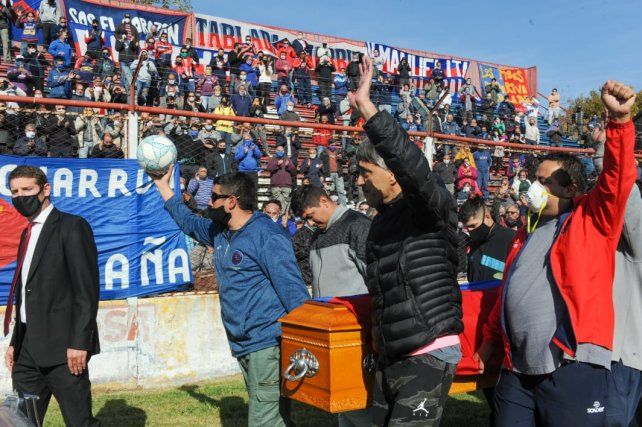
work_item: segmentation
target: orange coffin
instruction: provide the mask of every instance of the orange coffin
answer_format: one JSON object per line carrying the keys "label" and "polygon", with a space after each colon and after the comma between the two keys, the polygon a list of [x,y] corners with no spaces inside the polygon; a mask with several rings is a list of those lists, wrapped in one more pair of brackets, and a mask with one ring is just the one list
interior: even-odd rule
{"label": "orange coffin", "polygon": [[308,301],[279,320],[282,324],[281,367],[283,373],[282,386],[282,395],[289,398],[311,405],[331,413],[335,413],[365,408],[369,403],[369,395],[374,377],[374,360],[371,349],[366,340],[366,333],[355,317],[344,305],[312,301]]}

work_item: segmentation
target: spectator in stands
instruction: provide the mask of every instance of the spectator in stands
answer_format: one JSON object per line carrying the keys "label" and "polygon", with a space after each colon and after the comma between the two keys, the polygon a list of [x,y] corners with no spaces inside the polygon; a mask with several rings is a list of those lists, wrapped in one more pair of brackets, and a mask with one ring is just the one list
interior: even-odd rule
{"label": "spectator in stands", "polygon": [[488,83],[485,87],[485,92],[488,97],[489,95],[495,105],[498,103],[499,96],[501,93],[501,88],[499,84],[495,78],[492,78],[490,83]]}
{"label": "spectator in stands", "polygon": [[514,230],[519,230],[524,226],[524,222],[520,213],[519,207],[515,204],[511,204],[506,207],[506,212],[504,220],[507,228]]}
{"label": "spectator in stands", "polygon": [[87,158],[93,150],[93,148],[99,144],[104,131],[100,118],[95,114],[92,108],[84,108],[83,114],[78,114],[75,119],[74,123],[76,134],[79,158]]}
{"label": "spectator in stands", "polygon": [[487,93],[485,97],[482,100],[481,110],[482,114],[486,116],[484,120],[485,120],[486,122],[488,117],[492,117],[495,113],[496,106],[497,106],[496,102],[493,98],[491,93]]}
{"label": "spectator in stands", "polygon": [[397,69],[398,77],[398,83],[401,88],[406,85],[410,86],[411,67],[408,61],[407,57],[403,57],[400,62]]}
{"label": "spectator in stands", "polygon": [[342,206],[346,206],[347,202],[344,178],[343,177],[343,166],[344,160],[340,145],[335,142],[332,142],[327,149],[321,154],[328,157],[324,161],[328,166],[329,180],[330,178],[332,191],[337,193],[338,198],[338,204]]}
{"label": "spectator in stands", "polygon": [[[108,103],[112,101],[109,91],[105,90],[103,83],[103,80],[100,79],[100,77],[95,77],[92,86],[87,88],[84,93],[84,99],[95,102],[104,102]],[[96,109],[95,111],[97,112],[100,110]]]}
{"label": "spectator in stands", "polygon": [[104,132],[103,137],[104,142],[104,134],[110,134],[111,138],[111,142],[118,148],[123,147],[123,142],[125,138],[126,127],[119,112],[115,112],[115,113],[105,120]]}
{"label": "spectator in stands", "polygon": [[455,191],[455,186],[454,184],[457,177],[457,170],[454,164],[452,163],[450,154],[444,154],[443,159],[435,164],[433,169],[436,174],[439,175],[449,192],[454,195]]}
{"label": "spectator in stands", "polygon": [[346,68],[347,75],[349,82],[349,87],[352,92],[357,89],[359,85],[359,81],[360,77],[359,67],[361,59],[361,54],[357,52],[353,52],[352,55],[351,61],[348,65],[347,70]]}
{"label": "spectator in stands", "polygon": [[297,97],[303,105],[304,103],[309,109],[312,104],[312,95],[310,77],[309,72],[315,68],[311,60],[305,51],[302,51],[299,56],[293,62],[294,71],[293,76],[294,84]]}
{"label": "spectator in stands", "polygon": [[172,70],[167,76],[166,85],[162,88],[161,93],[163,94],[160,98],[160,102],[161,106],[165,107],[168,98],[172,98],[177,101],[177,107],[182,109],[183,105],[183,97],[180,96],[181,92],[181,89],[179,85],[177,76]]}
{"label": "spectator in stands", "polygon": [[291,237],[295,234],[297,230],[296,223],[289,219],[289,211],[282,209],[282,203],[278,200],[273,199],[268,201],[263,205],[262,212],[271,218],[273,222],[283,227],[288,233]]}
{"label": "spectator in stands", "polygon": [[11,62],[10,39],[9,37],[10,25],[12,22],[12,13],[11,4],[10,0],[5,0],[4,2],[0,1],[0,38],[2,42],[3,56],[3,61],[7,63]]}
{"label": "spectator in stands", "polygon": [[[258,84],[258,71],[251,56],[247,56],[245,60],[240,67],[240,77],[242,82],[244,83],[249,94],[253,96],[255,95]],[[242,78],[244,74],[246,78]]]}
{"label": "spectator in stands", "polygon": [[506,132],[506,126],[500,117],[495,117],[494,121],[493,122],[492,131],[497,131],[497,132],[500,136],[505,134]]}
{"label": "spectator in stands", "polygon": [[[71,101],[82,101],[86,102],[90,100],[85,96],[85,87],[83,83],[79,81],[75,81],[74,91],[71,97]],[[84,107],[74,106],[69,106],[67,109],[67,113],[80,114],[84,111]]]}
{"label": "spectator in stands", "polygon": [[26,18],[23,18],[23,14],[19,12],[17,16],[17,20],[15,26],[22,29],[21,48],[21,55],[25,55],[27,52],[27,44],[38,44],[38,37],[37,33],[39,25],[35,18],[35,15],[33,11],[28,11],[26,14]]}
{"label": "spectator in stands", "polygon": [[63,30],[66,34],[66,39],[65,41],[69,42],[73,42],[73,38],[70,39],[71,31],[66,18],[63,14],[59,19],[56,25],[52,31],[52,42],[58,39]]}
{"label": "spectator in stands", "polygon": [[61,9],[58,5],[56,0],[42,0],[38,9],[38,18],[40,22],[40,28],[42,29],[43,43],[45,48],[48,48],[51,42],[56,39],[55,33],[53,31],[55,27],[58,23],[61,16]]}
{"label": "spectator in stands", "polygon": [[515,115],[515,108],[513,104],[510,100],[509,94],[505,94],[502,102],[500,102],[497,111],[499,116],[503,119],[507,121],[509,120],[513,120],[513,116]]}
{"label": "spectator in stands", "polygon": [[301,57],[300,56],[302,52],[307,52],[309,46],[307,42],[304,38],[302,33],[300,31],[297,35],[297,37],[292,44],[292,48],[293,48],[297,56]]}
{"label": "spectator in stands", "polygon": [[[122,21],[117,28],[115,32],[115,37],[117,41],[119,40],[123,42],[135,42],[138,44],[140,37],[137,29],[131,22],[131,13],[125,13]],[[126,36],[123,40],[122,36]]]}
{"label": "spectator in stands", "polygon": [[458,169],[458,189],[462,189],[465,184],[469,184],[474,191],[474,193],[479,193],[479,189],[477,181],[478,179],[478,173],[477,169],[473,166],[468,158],[465,158],[463,162]]}
{"label": "spectator in stands", "polygon": [[94,146],[89,156],[91,158],[99,158],[120,159],[124,159],[124,153],[121,148],[114,143],[113,138],[111,133],[105,132],[102,137],[100,143]]}
{"label": "spectator in stands", "polygon": [[322,182],[323,178],[326,174],[324,170],[324,164],[320,157],[317,153],[317,149],[311,146],[308,150],[308,157],[303,160],[300,166],[300,171],[309,181],[310,185],[320,188],[323,188]]}
{"label": "spectator in stands", "polygon": [[290,102],[295,106],[297,102],[296,99],[291,93],[287,84],[281,84],[279,92],[275,98],[274,104],[278,115],[280,116],[286,111],[288,102]]}
{"label": "spectator in stands", "polygon": [[80,80],[87,85],[91,84],[94,78],[97,74],[97,69],[96,62],[91,55],[88,50],[83,56],[78,58],[75,64],[74,68],[76,71]]}
{"label": "spectator in stands", "polygon": [[373,67],[374,67],[374,78],[378,78],[378,74],[379,75],[384,72],[383,71],[385,60],[384,58],[380,56],[380,54],[379,50],[375,49],[374,49],[372,53],[373,55],[371,59]]}
{"label": "spectator in stands", "polygon": [[[442,123],[442,133],[450,135],[457,135],[457,136],[461,135],[461,130],[458,124],[454,120],[453,114],[448,114],[444,123]],[[451,146],[448,144],[443,144],[444,154],[449,154],[451,150]],[[453,150],[456,152],[456,148]]]}
{"label": "spectator in stands", "polygon": [[[226,143],[226,154],[230,156],[232,143],[233,126],[233,122],[225,120],[218,120],[216,123],[216,129],[221,135],[223,139]],[[214,110],[214,114],[220,115],[235,116],[234,110],[232,108],[229,104],[229,99],[227,96],[223,96],[221,100],[221,105]]]}
{"label": "spectator in stands", "polygon": [[553,88],[550,95],[548,97],[548,101],[549,105],[548,110],[548,121],[549,125],[552,125],[555,119],[559,119],[560,115],[561,115],[560,100],[561,99],[557,89]]}
{"label": "spectator in stands", "polygon": [[208,176],[208,169],[204,166],[200,166],[197,173],[189,182],[187,190],[194,198],[196,202],[197,211],[203,211],[208,208],[212,193],[214,182],[212,178]]}
{"label": "spectator in stands", "polygon": [[240,85],[238,94],[233,94],[230,99],[232,107],[234,111],[236,116],[250,117],[250,109],[253,100],[251,96],[247,94],[247,90],[245,85]]}
{"label": "spectator in stands", "polygon": [[[324,129],[314,129],[313,134],[312,141],[317,148],[317,152],[320,154],[325,148],[329,147],[333,139],[334,133],[332,130]],[[320,117],[320,124],[328,124],[328,118],[327,114]]]}
{"label": "spectator in stands", "polygon": [[[131,34],[125,32],[121,33],[117,32],[116,46],[116,51],[119,52],[119,61],[121,76],[121,83],[127,92],[129,98],[129,89],[132,83],[133,76],[132,63],[138,59],[140,49],[140,45],[136,29],[133,25],[123,23],[119,29],[125,24]],[[128,21],[129,17],[124,20]],[[134,34],[137,37],[133,38]]]}
{"label": "spectator in stands", "polygon": [[347,77],[345,73],[345,67],[341,67],[334,77],[333,82],[336,104],[340,105],[342,101],[346,98],[348,90],[348,82]]}
{"label": "spectator in stands", "polygon": [[197,101],[196,95],[195,92],[188,92],[187,95],[185,103],[184,102],[183,110],[187,111],[198,112],[205,112],[205,109],[203,107],[202,103]]}
{"label": "spectator in stands", "polygon": [[257,95],[263,99],[263,104],[267,106],[269,104],[272,81],[272,78],[275,72],[274,67],[273,59],[265,54],[263,58],[258,64],[259,72],[259,82],[258,93]]}
{"label": "spectator in stands", "polygon": [[425,93],[431,107],[437,102],[439,95],[440,90],[439,86],[435,83],[435,79],[431,77],[428,82],[424,87]]}
{"label": "spectator in stands", "polygon": [[284,208],[284,211],[289,211],[289,206],[290,196],[292,189],[292,174],[296,172],[296,165],[286,156],[285,147],[282,145],[277,145],[274,156],[268,161],[266,168],[270,173],[270,187],[272,198],[278,200]]}
{"label": "spectator in stands", "polygon": [[515,233],[511,230],[502,226],[494,221],[484,199],[480,197],[475,197],[466,201],[460,208],[458,216],[460,221],[470,236],[470,249],[468,253],[467,272],[467,280],[471,283],[502,278],[506,259]]}
{"label": "spectator in stands", "polygon": [[34,156],[47,157],[47,146],[43,138],[37,135],[36,130],[36,125],[32,123],[26,124],[24,135],[17,140],[13,148],[13,153],[22,156]]}
{"label": "spectator in stands", "polygon": [[332,73],[336,71],[335,67],[330,58],[325,57],[322,59],[320,59],[315,70],[317,73],[317,77],[319,89],[319,98],[330,97],[331,95],[331,88],[333,80]]}
{"label": "spectator in stands", "polygon": [[316,227],[311,219],[303,222],[303,226],[296,232],[292,239],[292,241],[294,248],[294,252],[304,281],[306,285],[311,286],[311,275],[309,262],[310,250],[310,243],[312,236],[316,231]]}
{"label": "spectator in stands", "polygon": [[68,116],[66,111],[66,107],[62,105],[55,105],[55,115],[50,116],[46,124],[45,133],[48,137],[48,141],[50,157],[77,157],[78,142],[74,137],[76,133],[75,123],[73,118]]}
{"label": "spectator in stands", "polygon": [[492,157],[490,151],[487,149],[478,148],[473,154],[475,162],[475,166],[478,172],[478,176],[477,181],[479,190],[482,192],[484,199],[488,199],[489,196],[488,187],[490,179],[490,170],[492,162]]}
{"label": "spectator in stands", "polygon": [[7,71],[7,77],[12,84],[16,87],[20,89],[29,96],[33,93],[34,84],[34,80],[32,75],[30,71],[26,69],[25,64],[24,58],[20,55],[16,58],[16,62],[14,67],[10,67]]}
{"label": "spectator in stands", "polygon": [[432,79],[433,77],[435,83],[439,89],[439,96],[441,96],[444,86],[445,75],[440,61],[436,59],[435,64],[435,66],[432,72]]}
{"label": "spectator in stands", "polygon": [[374,86],[373,94],[373,98],[376,102],[376,106],[378,107],[379,111],[386,111],[392,115],[392,93],[393,89],[390,78],[391,77],[380,74],[378,80]]}
{"label": "spectator in stands", "polygon": [[540,142],[540,134],[538,126],[537,127],[536,117],[531,116],[526,120],[525,125],[525,139],[527,144],[538,145]]}
{"label": "spectator in stands", "polygon": [[472,119],[469,123],[467,120],[464,120],[463,125],[463,132],[466,137],[473,138],[480,138],[481,132],[481,128],[479,127],[476,119]]}
{"label": "spectator in stands", "polygon": [[238,172],[245,174],[251,177],[258,189],[258,173],[261,167],[260,162],[262,156],[262,152],[252,139],[251,133],[248,131],[244,131],[243,133],[241,142],[236,146],[235,153],[235,159],[238,163]]}
{"label": "spectator in stands", "polygon": [[142,52],[139,59],[134,60],[131,64],[131,69],[137,69],[139,61],[142,61],[135,85],[135,95],[138,105],[143,105],[146,103],[152,81],[158,73],[157,69],[152,59],[147,52]]}
{"label": "spectator in stands", "polygon": [[183,94],[195,91],[195,81],[194,79],[195,65],[192,58],[188,56],[188,53],[186,49],[181,49],[179,56],[175,58],[175,62],[172,69],[179,78],[179,82]]}
{"label": "spectator in stands", "polygon": [[224,140],[220,139],[216,142],[216,150],[210,155],[206,156],[206,162],[209,175],[215,178],[227,174],[234,172],[234,161],[233,157],[227,153],[227,145]]}
{"label": "spectator in stands", "polygon": [[428,121],[428,117],[430,108],[427,104],[427,101],[423,90],[419,90],[416,96],[411,97],[410,108],[415,115],[419,114],[421,118],[422,123],[426,123]]}
{"label": "spectator in stands", "polygon": [[229,72],[230,79],[229,82],[229,94],[234,94],[233,90],[237,80],[239,72],[239,68],[242,62],[241,51],[242,47],[240,43],[234,43],[234,49],[227,54],[227,61],[225,64]]}
{"label": "spectator in stands", "polygon": [[105,33],[99,28],[99,21],[94,18],[91,24],[91,29],[87,30],[85,36],[85,40],[87,52],[89,53],[90,57],[96,60],[100,58],[101,53],[103,47],[106,43]]}
{"label": "spectator in stands", "polygon": [[48,67],[49,63],[43,52],[39,52],[35,44],[28,44],[27,53],[24,57],[24,61],[26,68],[31,74],[35,88],[41,91],[44,89],[44,81],[45,71]]}
{"label": "spectator in stands", "polygon": [[331,101],[330,97],[324,97],[321,104],[317,110],[316,114],[320,117],[325,115],[327,118],[327,123],[335,124],[336,107]]}
{"label": "spectator in stands", "polygon": [[555,119],[549,127],[546,132],[546,134],[549,138],[550,142],[550,146],[559,147],[563,146],[563,142],[564,134],[562,133],[561,126],[559,119]]}
{"label": "spectator in stands", "polygon": [[301,120],[300,116],[296,112],[294,107],[294,103],[291,101],[287,101],[286,107],[286,111],[282,114],[281,115],[281,120],[288,121],[301,121]]}
{"label": "spectator in stands", "polygon": [[[199,78],[197,85],[200,89],[201,103],[205,112],[211,112],[215,107],[210,104],[210,101],[214,92],[214,88],[218,85],[218,78],[212,74],[212,69],[210,65],[205,66],[205,71],[204,75]],[[220,91],[219,96],[220,98]]]}
{"label": "spectator in stands", "polygon": [[50,90],[49,94],[49,98],[69,99],[71,95],[71,86],[76,76],[75,70],[69,71],[65,70],[65,59],[59,55],[54,58],[54,68],[50,70],[48,75],[47,84]]}
{"label": "spectator in stands", "polygon": [[[185,50],[187,53],[187,57],[191,59],[193,63],[197,66],[200,64],[200,60],[197,51],[194,47],[192,43],[192,39],[188,37],[188,38],[185,39],[185,43],[181,46],[181,51]],[[162,32],[160,37],[162,41],[163,34],[167,34]]]}
{"label": "spectator in stands", "polygon": [[281,51],[277,60],[275,64],[275,69],[277,73],[279,85],[284,85],[290,88],[291,84],[290,78],[290,74],[293,69],[292,60],[288,58],[286,52]]}
{"label": "spectator in stands", "polygon": [[531,183],[528,179],[528,173],[526,169],[520,169],[510,188],[510,194],[512,198],[516,201],[518,200],[520,195],[527,193],[530,187]]}
{"label": "spectator in stands", "polygon": [[212,119],[205,119],[203,126],[198,135],[198,139],[202,141],[209,139],[212,141],[218,141],[221,137],[220,133],[215,130],[214,128]]}
{"label": "spectator in stands", "polygon": [[167,75],[172,67],[172,55],[173,49],[172,45],[168,42],[168,34],[164,31],[160,36],[159,40],[155,42],[154,46],[155,58],[156,65],[161,79],[165,79]]}
{"label": "spectator in stands", "polygon": [[328,47],[326,42],[322,42],[322,47],[318,48],[317,49],[316,55],[318,59],[317,63],[320,63],[326,61],[331,61],[332,59],[331,52],[329,48]]}

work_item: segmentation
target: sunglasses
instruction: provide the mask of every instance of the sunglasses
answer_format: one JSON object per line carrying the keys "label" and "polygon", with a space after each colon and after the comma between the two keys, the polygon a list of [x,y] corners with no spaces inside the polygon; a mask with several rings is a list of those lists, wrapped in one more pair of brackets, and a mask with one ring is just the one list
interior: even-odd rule
{"label": "sunglasses", "polygon": [[512,211],[508,211],[507,210],[506,215],[518,215],[519,213],[520,212]]}
{"label": "sunglasses", "polygon": [[214,202],[220,199],[226,199],[232,197],[233,197],[233,195],[219,194],[213,192],[211,198],[212,202]]}

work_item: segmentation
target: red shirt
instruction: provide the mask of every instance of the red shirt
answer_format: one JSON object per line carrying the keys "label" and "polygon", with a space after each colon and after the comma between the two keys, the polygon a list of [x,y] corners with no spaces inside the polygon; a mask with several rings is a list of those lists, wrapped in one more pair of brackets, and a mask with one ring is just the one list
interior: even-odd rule
{"label": "red shirt", "polygon": [[312,140],[315,145],[320,146],[328,147],[333,137],[333,131],[325,129],[316,129],[314,131]]}

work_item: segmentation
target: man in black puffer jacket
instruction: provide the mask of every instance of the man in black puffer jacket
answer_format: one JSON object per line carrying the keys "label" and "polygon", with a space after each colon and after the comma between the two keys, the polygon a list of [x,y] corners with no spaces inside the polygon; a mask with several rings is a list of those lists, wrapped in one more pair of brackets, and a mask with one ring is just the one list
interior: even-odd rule
{"label": "man in black puffer jacket", "polygon": [[358,181],[369,204],[377,208],[378,214],[373,221],[367,243],[366,262],[366,283],[372,299],[373,313],[373,335],[379,359],[373,398],[374,425],[439,425],[443,409],[457,364],[461,357],[458,334],[463,330],[460,292],[456,278],[457,263],[457,218],[454,199],[437,175],[432,172],[424,155],[387,111],[379,111],[369,98],[372,70],[369,58],[364,57],[360,69],[361,77],[358,91],[349,94],[351,106],[367,121],[364,128],[369,138],[358,147],[359,176]]}

